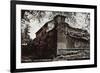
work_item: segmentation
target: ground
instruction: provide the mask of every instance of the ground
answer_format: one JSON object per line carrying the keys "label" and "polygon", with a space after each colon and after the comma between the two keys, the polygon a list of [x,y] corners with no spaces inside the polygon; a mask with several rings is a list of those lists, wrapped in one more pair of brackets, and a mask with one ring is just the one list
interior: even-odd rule
{"label": "ground", "polygon": [[87,49],[60,49],[59,48],[58,53],[57,57],[56,57],[52,59],[32,59],[32,56],[26,56],[28,57],[24,56],[22,58],[22,63],[31,62],[45,62],[56,61],[60,61],[64,60],[68,61],[75,60],[86,60],[90,59],[90,52],[89,51],[91,50]]}

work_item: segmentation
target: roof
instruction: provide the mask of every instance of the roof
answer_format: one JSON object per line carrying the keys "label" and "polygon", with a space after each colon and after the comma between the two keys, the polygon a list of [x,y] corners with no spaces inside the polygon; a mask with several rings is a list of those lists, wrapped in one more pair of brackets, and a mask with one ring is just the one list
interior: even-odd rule
{"label": "roof", "polygon": [[[73,38],[82,40],[89,41],[90,39],[90,35],[87,31],[87,30],[80,29],[78,28],[74,28],[68,25],[70,24],[66,23],[63,24],[67,24],[66,25],[68,28],[67,34],[68,32],[67,36],[68,35]],[[37,34],[41,32],[44,27],[46,27],[49,22],[54,21],[52,20],[48,22],[41,27],[36,33]],[[60,16],[65,18],[65,16],[59,15],[58,15],[54,17],[54,19]]]}
{"label": "roof", "polygon": [[84,40],[89,41],[90,39],[90,34],[86,31],[88,30],[85,30],[77,28],[71,28],[70,26],[68,33],[69,36],[76,39]]}

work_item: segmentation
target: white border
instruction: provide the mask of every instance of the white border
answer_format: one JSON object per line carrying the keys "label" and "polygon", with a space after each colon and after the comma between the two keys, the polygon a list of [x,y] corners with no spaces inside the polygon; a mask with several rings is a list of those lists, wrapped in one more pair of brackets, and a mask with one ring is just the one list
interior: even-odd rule
{"label": "white border", "polygon": [[[94,64],[94,9],[77,8],[63,7],[58,7],[46,6],[42,6],[28,5],[16,5],[16,67],[17,69],[32,68],[47,67],[52,67],[57,66],[55,67],[60,66],[66,66],[79,65]],[[31,63],[21,63],[21,36],[20,38],[21,34],[21,9],[36,10],[45,10],[56,11],[60,11],[75,12],[89,12],[90,14],[90,22],[91,20],[90,25],[90,34],[91,32],[90,37],[90,60],[83,60],[77,61],[79,60],[75,61],[61,61],[47,62],[41,62],[35,63],[37,62],[33,63],[35,62]]]}

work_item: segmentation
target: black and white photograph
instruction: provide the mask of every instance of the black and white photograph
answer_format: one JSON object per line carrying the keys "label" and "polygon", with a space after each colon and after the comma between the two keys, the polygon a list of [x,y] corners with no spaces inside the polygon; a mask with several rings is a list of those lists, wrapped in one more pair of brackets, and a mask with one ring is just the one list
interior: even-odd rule
{"label": "black and white photograph", "polygon": [[90,13],[80,12],[69,12],[53,11],[49,11],[31,10],[21,10],[21,59],[22,63],[29,62],[38,62],[47,61],[51,61],[68,60],[66,61],[75,60],[83,60],[90,59]]}
{"label": "black and white photograph", "polygon": [[96,34],[97,33],[96,28],[97,24],[96,19],[96,6],[89,5],[65,4],[56,3],[36,2],[16,1],[12,1],[11,7],[11,71],[19,72],[26,71],[36,71],[49,70],[68,69],[80,68],[95,67],[97,66],[97,54],[96,56],[97,48],[96,43],[97,39]]}

